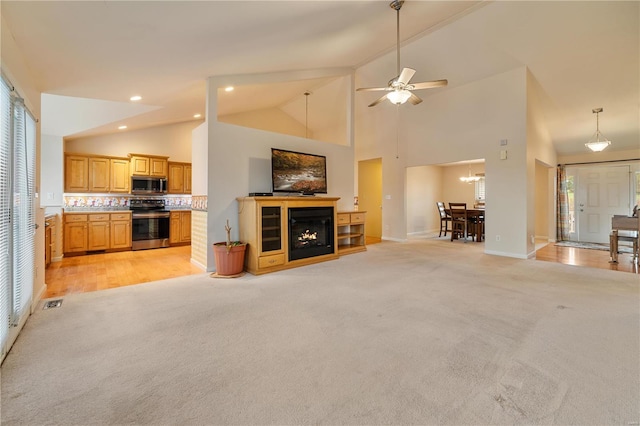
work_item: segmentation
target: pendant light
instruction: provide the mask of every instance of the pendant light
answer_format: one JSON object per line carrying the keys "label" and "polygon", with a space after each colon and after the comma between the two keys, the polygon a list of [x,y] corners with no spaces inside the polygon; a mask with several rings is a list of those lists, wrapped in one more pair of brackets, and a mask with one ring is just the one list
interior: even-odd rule
{"label": "pendant light", "polygon": [[308,98],[311,93],[312,92],[307,91],[305,93],[304,91],[305,99],[305,138],[308,138]]}
{"label": "pendant light", "polygon": [[459,178],[460,180],[461,181],[467,183],[471,183],[479,181],[482,178],[479,176],[471,176],[471,168],[469,164],[469,167],[468,176],[463,176]]}
{"label": "pendant light", "polygon": [[612,142],[605,138],[603,134],[599,130],[599,123],[598,114],[603,111],[603,108],[596,108],[591,111],[596,114],[596,132],[589,142],[584,145],[594,152],[598,152],[602,151],[610,145]]}

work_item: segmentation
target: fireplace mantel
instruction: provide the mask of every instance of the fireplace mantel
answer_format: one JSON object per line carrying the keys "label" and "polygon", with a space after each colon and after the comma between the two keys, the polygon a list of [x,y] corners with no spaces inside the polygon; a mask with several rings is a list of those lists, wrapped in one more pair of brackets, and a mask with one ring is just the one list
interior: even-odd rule
{"label": "fireplace mantel", "polygon": [[[240,240],[248,244],[245,262],[245,269],[252,274],[262,274],[330,260],[338,259],[337,222],[337,201],[341,198],[337,197],[266,196],[237,197],[239,216],[239,230]],[[332,253],[300,259],[290,260],[289,251],[289,209],[312,208],[315,207],[329,207],[333,209],[332,225],[333,235]]]}

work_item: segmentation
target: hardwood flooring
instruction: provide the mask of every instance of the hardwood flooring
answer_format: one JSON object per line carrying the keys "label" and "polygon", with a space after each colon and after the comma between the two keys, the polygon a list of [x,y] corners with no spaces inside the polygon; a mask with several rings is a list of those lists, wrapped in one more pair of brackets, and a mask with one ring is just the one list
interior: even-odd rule
{"label": "hardwood flooring", "polygon": [[[70,257],[66,257],[60,262],[54,262],[45,270],[45,280],[47,288],[44,298],[54,298],[73,293],[88,292],[195,274],[206,273],[190,262],[191,246],[181,246],[160,249],[123,252]],[[609,251],[604,251],[566,247],[559,247],[550,242],[536,251],[536,260],[555,262],[586,267],[608,269],[639,274],[638,264],[631,262],[631,254],[620,254],[618,264],[609,264]],[[368,245],[379,241],[367,241]]]}
{"label": "hardwood flooring", "polygon": [[603,269],[607,269],[638,274],[639,272],[638,264],[632,261],[632,255],[624,253],[619,255],[617,264],[609,263],[610,256],[608,251],[557,246],[553,243],[549,243],[536,251],[536,260],[555,262],[571,265]]}
{"label": "hardwood flooring", "polygon": [[48,298],[64,296],[68,294],[94,291],[195,274],[206,273],[190,262],[191,246],[178,246],[168,248],[110,253],[93,254],[84,256],[64,257],[62,261],[52,263],[45,271],[45,281],[47,288],[44,297]]}

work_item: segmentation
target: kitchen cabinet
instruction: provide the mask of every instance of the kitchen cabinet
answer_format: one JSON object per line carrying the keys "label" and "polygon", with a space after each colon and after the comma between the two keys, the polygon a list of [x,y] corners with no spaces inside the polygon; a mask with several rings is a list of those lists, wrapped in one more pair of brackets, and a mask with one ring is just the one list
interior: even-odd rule
{"label": "kitchen cabinet", "polygon": [[89,157],[85,155],[66,154],[65,157],[65,192],[88,192],[89,188]]}
{"label": "kitchen cabinet", "polygon": [[86,252],[97,251],[131,249],[131,211],[123,211],[116,213],[111,212],[81,214],[75,213],[64,213],[64,255],[77,254],[86,254]]}
{"label": "kitchen cabinet", "polygon": [[130,184],[129,163],[129,158],[74,154],[65,154],[65,193],[85,193],[90,192],[107,193],[111,192],[124,193],[128,193]]}
{"label": "kitchen cabinet", "polygon": [[52,261],[52,258],[54,253],[55,235],[56,237],[55,228],[55,216],[50,217],[46,217],[45,220],[45,268],[49,266]]}
{"label": "kitchen cabinet", "polygon": [[132,247],[132,234],[131,229],[132,217],[131,212],[125,212],[121,213],[110,213],[110,249],[124,249]]}
{"label": "kitchen cabinet", "polygon": [[129,165],[130,163],[128,158],[110,158],[110,192],[126,193],[130,193],[130,182]]}
{"label": "kitchen cabinet", "polygon": [[110,229],[109,218],[109,214],[105,213],[99,214],[88,214],[88,236],[87,251],[108,250],[110,242],[109,233]]}
{"label": "kitchen cabinet", "polygon": [[177,194],[191,194],[191,163],[172,162],[168,162],[168,193]]}
{"label": "kitchen cabinet", "polygon": [[110,163],[110,159],[102,157],[88,157],[89,175],[89,192],[109,192]]}
{"label": "kitchen cabinet", "polygon": [[130,162],[130,171],[131,175],[161,177],[167,177],[168,173],[168,157],[158,156],[154,156],[139,154],[129,154]]}
{"label": "kitchen cabinet", "polygon": [[87,252],[88,240],[88,231],[87,227],[88,215],[84,214],[64,214],[64,253],[69,254],[83,252]]}
{"label": "kitchen cabinet", "polygon": [[171,211],[170,216],[170,244],[173,245],[189,244],[191,241],[191,213],[190,209],[185,211]]}

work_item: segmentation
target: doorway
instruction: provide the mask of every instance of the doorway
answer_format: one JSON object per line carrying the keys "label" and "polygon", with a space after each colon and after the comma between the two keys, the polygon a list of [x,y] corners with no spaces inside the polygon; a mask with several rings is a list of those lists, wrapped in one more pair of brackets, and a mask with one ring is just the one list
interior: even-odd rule
{"label": "doorway", "polygon": [[358,203],[360,211],[366,211],[366,218],[365,235],[368,243],[380,242],[382,235],[382,158],[366,160],[358,161]]}
{"label": "doorway", "polygon": [[574,183],[573,187],[574,191],[573,198],[569,194],[569,215],[572,220],[569,235],[570,240],[575,241],[607,244],[609,240],[609,233],[611,229],[611,216],[616,215],[630,215],[630,166],[625,166],[602,166],[567,168],[567,177]]}

